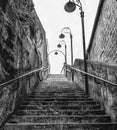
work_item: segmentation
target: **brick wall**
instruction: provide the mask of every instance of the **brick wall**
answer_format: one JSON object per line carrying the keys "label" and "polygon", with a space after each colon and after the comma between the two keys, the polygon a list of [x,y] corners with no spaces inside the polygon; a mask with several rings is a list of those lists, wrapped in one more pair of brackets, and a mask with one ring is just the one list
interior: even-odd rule
{"label": "brick wall", "polygon": [[99,18],[95,33],[93,37],[92,43],[90,43],[91,45],[90,49],[88,50],[89,52],[89,59],[95,61],[105,62],[105,63],[113,65],[117,64],[117,1],[115,0],[104,0],[104,1],[101,12]]}

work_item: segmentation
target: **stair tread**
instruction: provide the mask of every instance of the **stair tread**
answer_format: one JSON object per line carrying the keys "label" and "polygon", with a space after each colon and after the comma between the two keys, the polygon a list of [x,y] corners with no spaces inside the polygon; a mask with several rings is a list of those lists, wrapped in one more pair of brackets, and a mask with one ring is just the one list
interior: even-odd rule
{"label": "stair tread", "polygon": [[60,110],[58,111],[54,110],[56,111],[46,110],[27,110],[29,111],[25,110],[18,110],[16,113],[16,115],[40,115],[38,114],[45,115],[72,115],[70,116],[78,114],[79,115],[85,115],[83,116],[88,115],[98,115],[96,114],[100,115],[104,115],[105,113],[105,111],[100,109],[96,110]]}
{"label": "stair tread", "polygon": [[42,123],[43,122],[48,122],[46,123],[51,122],[64,122],[62,123],[67,122],[88,122],[86,123],[91,122],[110,122],[110,117],[106,115],[98,116],[90,115],[92,116],[15,116],[11,118],[10,122],[16,121],[17,122],[38,122]]}
{"label": "stair tread", "polygon": [[[108,122],[104,123],[106,122],[98,123],[99,122],[94,123],[88,122],[90,123],[77,123],[75,122],[76,123],[72,122],[63,123],[62,121],[63,126],[64,124],[73,125],[86,125],[84,124],[88,125],[86,124],[95,125],[103,125],[104,124],[109,125],[113,124],[117,125],[117,122]],[[54,123],[50,122],[52,123],[37,123],[25,122],[21,122],[19,123],[6,123],[6,125],[49,125],[56,124],[54,125],[58,124],[62,124],[60,123],[56,123],[58,122]]]}
{"label": "stair tread", "polygon": [[[59,110],[59,112],[75,112],[80,111],[78,110]],[[97,109],[93,110],[80,110],[82,111],[87,111],[85,112],[89,111],[93,112],[94,111],[105,111],[102,109]],[[40,111],[45,112],[50,111],[52,110],[27,110],[29,111]],[[24,109],[25,110],[17,110],[18,112],[21,111],[26,111],[26,112],[28,111]]]}
{"label": "stair tread", "polygon": [[[91,102],[95,103],[93,102],[97,103],[96,102],[92,100],[88,100],[84,101],[86,100],[80,101],[72,101],[72,102],[68,100],[67,103],[74,103],[87,102]],[[52,103],[50,102],[55,103],[59,103],[61,101],[53,101],[55,102],[51,101],[49,102]],[[48,101],[40,101],[40,103],[44,103],[42,102],[47,103],[48,103]],[[33,100],[31,101],[30,102],[37,102]],[[27,103],[29,103],[29,102],[28,100]]]}
{"label": "stair tread", "polygon": [[[59,105],[59,104],[55,106],[53,105],[54,104],[50,105],[52,104],[46,105],[39,104],[39,106],[43,107],[41,106],[45,107],[46,106],[50,107],[49,106],[57,107],[56,106],[61,107],[80,107],[81,105],[81,107],[84,106],[89,106],[87,107],[92,106],[100,106],[100,104],[84,104],[82,105],[82,104],[79,106],[78,104],[74,105],[64,105],[66,104]],[[26,108],[29,107],[38,107],[38,105],[21,105],[20,107],[21,107],[25,106]]]}
{"label": "stair tread", "polygon": [[[73,118],[80,117],[85,117],[83,118],[88,117],[110,117],[107,115],[86,115],[80,116],[82,115],[78,116],[68,116],[62,115],[64,116],[59,115],[61,116],[24,116],[27,117],[41,117],[39,118],[45,117],[43,118],[49,117],[53,117],[51,118],[58,117],[69,117]],[[16,116],[16,118],[19,117],[24,117],[22,116]],[[15,116],[14,115],[14,117],[15,117]]]}
{"label": "stair tread", "polygon": [[71,95],[53,95],[47,94],[49,95],[44,94],[46,95],[42,95],[38,94],[40,95],[31,95],[27,98],[32,98],[36,97],[40,98],[39,97],[41,98],[46,97],[44,98],[49,98],[53,97],[51,98],[56,97],[62,97],[64,98],[67,97],[69,98],[74,97],[72,98],[77,97],[90,97],[87,95],[83,94],[79,94],[75,95],[77,94]]}
{"label": "stair tread", "polygon": [[30,130],[28,129],[33,130],[116,130],[117,128],[117,123],[87,123],[89,124],[85,123],[73,123],[70,122],[66,123],[61,123],[63,124],[59,123],[30,123],[32,124],[28,123],[25,123],[21,124],[23,123],[18,124],[20,123],[16,124],[6,124],[6,129],[4,130]]}

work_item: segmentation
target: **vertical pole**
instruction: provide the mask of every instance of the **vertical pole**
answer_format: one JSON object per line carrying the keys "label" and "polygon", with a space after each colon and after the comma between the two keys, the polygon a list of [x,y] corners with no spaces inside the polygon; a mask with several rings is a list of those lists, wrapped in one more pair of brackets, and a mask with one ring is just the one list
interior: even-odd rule
{"label": "vertical pole", "polygon": [[73,49],[72,38],[73,38],[72,34],[70,34],[71,46],[71,65],[73,65]]}
{"label": "vertical pole", "polygon": [[67,46],[65,44],[65,64],[66,74],[66,78],[67,76]]}
{"label": "vertical pole", "polygon": [[[84,12],[82,10],[80,13],[81,17],[82,29],[82,35],[83,45],[84,59],[84,71],[87,72],[87,65],[86,56],[85,43],[85,33],[84,29],[85,31],[84,26]],[[85,88],[86,94],[89,94],[88,79],[88,78],[86,74],[85,75]]]}
{"label": "vertical pole", "polygon": [[[73,44],[72,39],[73,37],[71,33],[70,34],[71,46],[71,66],[73,66]],[[72,81],[74,81],[74,74],[72,70]]]}

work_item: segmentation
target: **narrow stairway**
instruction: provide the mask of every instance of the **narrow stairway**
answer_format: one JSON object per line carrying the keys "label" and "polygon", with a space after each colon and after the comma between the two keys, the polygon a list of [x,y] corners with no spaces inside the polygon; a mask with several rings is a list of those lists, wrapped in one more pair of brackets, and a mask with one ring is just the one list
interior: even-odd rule
{"label": "narrow stairway", "polygon": [[6,124],[4,127],[4,130],[115,130],[117,129],[117,125],[113,123],[112,124],[109,116],[105,114],[105,111],[101,108],[99,103],[95,102],[87,95],[84,92],[78,85],[69,81],[62,75],[49,75],[49,77],[38,86],[32,93],[28,98],[24,100],[19,108],[16,112]]}

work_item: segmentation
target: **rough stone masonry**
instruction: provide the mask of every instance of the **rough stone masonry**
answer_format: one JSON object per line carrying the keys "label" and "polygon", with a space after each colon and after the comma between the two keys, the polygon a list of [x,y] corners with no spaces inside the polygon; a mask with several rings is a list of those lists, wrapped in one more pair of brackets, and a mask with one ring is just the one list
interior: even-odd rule
{"label": "rough stone masonry", "polygon": [[105,63],[111,65],[116,65],[117,63],[117,1],[115,0],[101,0],[100,4],[101,8],[98,12],[99,16],[97,21],[95,21],[97,26],[95,26],[91,39],[89,48],[88,49],[89,60],[94,61],[104,62]]}
{"label": "rough stone masonry", "polygon": [[[36,14],[32,0],[0,0],[0,83],[2,83],[11,79],[12,79],[37,68],[40,68],[42,64],[41,57],[39,50],[37,48],[37,44],[41,44],[38,39],[44,38],[43,37],[43,32],[41,32],[40,27],[41,26],[40,21]],[[23,97],[30,93],[33,88],[38,81],[36,75],[32,74],[27,77],[18,80],[5,86],[0,88],[0,124],[12,113],[19,103]]]}

